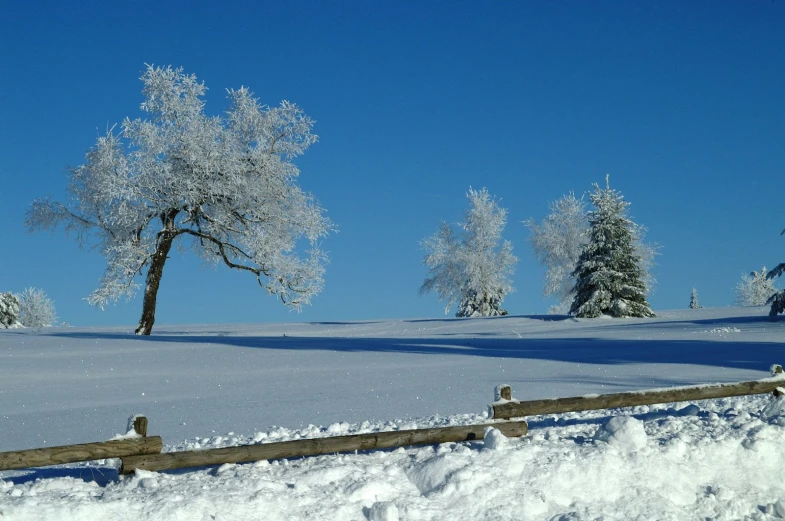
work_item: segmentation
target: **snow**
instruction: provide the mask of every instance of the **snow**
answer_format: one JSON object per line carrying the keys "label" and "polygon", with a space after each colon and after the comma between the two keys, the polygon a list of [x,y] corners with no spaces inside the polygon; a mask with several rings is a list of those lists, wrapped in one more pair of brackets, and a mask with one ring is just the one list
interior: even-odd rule
{"label": "snow", "polygon": [[[206,448],[388,430],[488,422],[486,408],[501,381],[511,384],[514,399],[523,400],[762,379],[772,364],[783,362],[785,322],[769,322],[759,308],[704,308],[680,311],[658,311],[655,319],[576,320],[559,316],[260,325],[159,326],[150,338],[136,337],[123,328],[19,330],[0,330],[0,451],[109,439],[131,412],[142,412],[149,418],[149,434],[163,436],[166,451]],[[443,519],[532,520],[657,519],[772,520],[785,518],[785,398],[762,395],[695,402],[529,417],[529,435],[509,440],[490,427],[483,441],[274,461],[118,476],[114,460],[0,473],[0,517],[4,521],[61,519],[252,520],[439,520]],[[740,330],[726,336],[710,332],[723,327]]]}
{"label": "snow", "polygon": [[594,440],[604,442],[620,451],[630,453],[637,452],[646,446],[647,442],[647,436],[645,431],[643,422],[633,417],[627,416],[618,416],[612,418],[597,430],[594,436]]}

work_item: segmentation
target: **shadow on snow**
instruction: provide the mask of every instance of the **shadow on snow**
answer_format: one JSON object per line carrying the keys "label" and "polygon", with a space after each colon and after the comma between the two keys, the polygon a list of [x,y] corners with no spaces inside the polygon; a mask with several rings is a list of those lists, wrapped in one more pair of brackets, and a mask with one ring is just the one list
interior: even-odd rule
{"label": "shadow on snow", "polygon": [[[47,334],[72,338],[134,340],[140,342],[214,344],[234,347],[297,351],[306,350],[326,350],[338,352],[370,352],[404,354],[477,356],[485,357],[543,360],[581,364],[692,364],[765,371],[773,363],[785,364],[785,343],[775,342],[745,341],[742,334],[731,332],[727,335],[740,335],[737,342],[711,335],[711,331],[699,331],[701,327],[731,327],[764,323],[782,332],[785,339],[785,321],[769,322],[767,317],[752,316],[717,319],[680,320],[653,322],[643,319],[627,322],[598,320],[596,325],[583,321],[584,327],[570,330],[574,336],[559,337],[559,330],[544,335],[542,331],[533,334],[519,333],[520,338],[511,338],[507,330],[496,332],[486,330],[439,333],[437,329],[425,337],[279,336],[266,335],[250,336],[234,336],[231,331],[217,331],[205,334],[173,331],[166,331],[147,337],[129,334],[92,332],[52,332]],[[680,325],[696,334],[705,333],[710,337],[685,340],[625,339],[601,338],[603,332],[606,337],[615,329],[628,336],[634,334],[634,327],[642,328],[640,334],[652,336],[658,329],[673,330],[675,325]],[[568,316],[545,315],[533,317],[499,317],[479,319],[476,324],[487,326],[487,320],[507,320],[513,318],[574,323],[575,319]],[[436,320],[403,320],[398,323],[442,322]],[[445,319],[452,323],[465,325],[469,319]],[[347,322],[344,324],[362,326],[376,322]]]}

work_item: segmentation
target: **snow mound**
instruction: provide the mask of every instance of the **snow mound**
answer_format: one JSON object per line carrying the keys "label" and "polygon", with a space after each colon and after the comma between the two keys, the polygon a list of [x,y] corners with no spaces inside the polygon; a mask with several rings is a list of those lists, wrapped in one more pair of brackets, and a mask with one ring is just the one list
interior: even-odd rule
{"label": "snow mound", "polygon": [[770,401],[762,410],[760,416],[763,421],[767,421],[771,423],[776,423],[781,425],[785,424],[785,396],[780,396]]}
{"label": "snow mound", "polygon": [[626,416],[618,416],[612,418],[605,424],[598,429],[594,436],[595,440],[605,442],[619,450],[626,453],[634,453],[646,446],[647,440],[647,436],[644,427],[643,422],[634,418]]}
{"label": "snow mound", "polygon": [[500,450],[509,446],[509,439],[498,430],[492,427],[486,427],[484,435],[484,447],[489,450]]}
{"label": "snow mound", "polygon": [[376,502],[371,507],[368,516],[369,521],[399,521],[399,516],[397,507],[391,502]]}
{"label": "snow mound", "polygon": [[[444,491],[448,494],[454,489],[456,484],[466,478],[471,478],[471,470],[466,468],[471,465],[471,458],[458,457],[453,453],[445,453],[415,465],[406,472],[408,479],[419,491],[422,495],[427,497],[433,494]],[[466,473],[461,471],[470,470]]]}

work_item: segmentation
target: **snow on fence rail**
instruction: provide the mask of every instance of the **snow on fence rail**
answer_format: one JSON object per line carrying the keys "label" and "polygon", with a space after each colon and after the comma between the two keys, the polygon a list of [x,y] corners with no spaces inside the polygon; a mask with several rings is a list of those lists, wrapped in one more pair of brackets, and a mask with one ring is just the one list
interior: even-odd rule
{"label": "snow on fence rail", "polygon": [[0,453],[0,471],[118,457],[122,460],[121,473],[129,473],[139,469],[154,471],[203,466],[370,450],[408,446],[479,440],[484,439],[486,429],[493,427],[508,437],[524,436],[528,430],[527,421],[509,421],[509,419],[537,415],[729,397],[773,392],[776,397],[785,394],[785,375],[781,366],[777,365],[771,367],[772,377],[755,381],[726,384],[715,384],[637,391],[623,393],[528,401],[512,400],[510,385],[496,387],[496,401],[490,406],[491,418],[508,420],[475,425],[378,432],[365,434],[309,439],[202,450],[162,453],[162,439],[157,436],[147,437],[147,419],[142,416],[132,417],[133,431],[129,428],[129,434],[137,436],[103,442]]}
{"label": "snow on fence rail", "polygon": [[523,401],[513,400],[511,396],[511,388],[506,385],[497,387],[497,401],[490,405],[490,416],[494,419],[505,419],[538,415],[594,410],[685,401],[689,401],[768,393],[772,392],[777,396],[785,394],[785,375],[780,365],[774,365],[771,369],[772,377],[755,381],[721,384],[713,384],[635,391],[621,393]]}

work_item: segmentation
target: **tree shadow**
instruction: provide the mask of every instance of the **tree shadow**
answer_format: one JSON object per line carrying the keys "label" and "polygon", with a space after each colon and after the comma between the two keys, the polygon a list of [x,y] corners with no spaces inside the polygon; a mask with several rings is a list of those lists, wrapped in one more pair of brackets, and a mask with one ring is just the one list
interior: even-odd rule
{"label": "tree shadow", "polygon": [[[306,350],[319,350],[339,352],[368,352],[431,355],[451,355],[540,360],[586,364],[620,365],[625,364],[691,364],[764,371],[774,363],[785,364],[785,342],[745,340],[742,333],[737,338],[719,337],[714,330],[700,330],[694,326],[734,327],[738,325],[766,323],[782,332],[785,339],[785,322],[769,322],[766,317],[753,316],[655,322],[641,320],[633,322],[617,321],[610,323],[604,321],[582,327],[553,332],[517,333],[520,338],[511,338],[507,329],[498,333],[482,328],[475,332],[465,329],[461,332],[451,331],[440,333],[437,328],[421,337],[385,337],[261,335],[253,336],[234,335],[231,331],[222,329],[209,333],[165,330],[151,336],[142,336],[101,332],[65,331],[51,333],[62,337],[111,340],[131,340],[142,343],[186,343],[220,345],[243,348],[301,351]],[[674,340],[650,338],[635,338],[635,327],[642,328],[640,335],[651,337],[653,330],[672,327],[678,324],[689,330],[696,338]],[[570,317],[546,315],[545,320],[575,320]],[[612,338],[615,330],[627,338]],[[463,324],[465,319],[449,321]],[[504,320],[509,317],[494,317],[494,320]],[[476,324],[486,324],[481,318]],[[346,322],[353,325],[364,322]]]}

